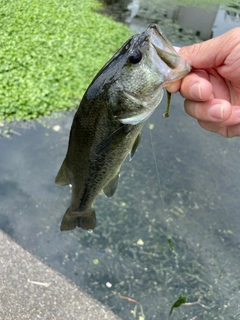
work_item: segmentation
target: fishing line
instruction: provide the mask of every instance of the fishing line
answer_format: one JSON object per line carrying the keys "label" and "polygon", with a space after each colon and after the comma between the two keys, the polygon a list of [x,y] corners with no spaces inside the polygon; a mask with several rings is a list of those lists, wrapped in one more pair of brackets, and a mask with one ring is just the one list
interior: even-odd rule
{"label": "fishing line", "polygon": [[[150,123],[148,119],[148,123],[150,138],[151,143],[153,158],[154,162],[157,176],[158,185],[160,198],[161,200],[162,210],[164,214],[166,223],[167,233],[168,238],[170,237],[169,233],[168,216],[167,216],[164,202],[163,193],[161,186],[160,180],[160,176],[157,164],[157,159],[154,147],[152,133],[150,127]],[[164,125],[165,127],[165,124]]]}
{"label": "fishing line", "polygon": [[[159,192],[160,197],[162,206],[162,210],[165,218],[166,224],[167,241],[168,243],[169,248],[175,256],[173,258],[175,263],[175,268],[178,264],[178,255],[176,251],[175,253],[174,247],[174,243],[172,243],[172,235],[171,237],[172,232],[170,231],[171,227],[170,226],[169,220],[170,218],[168,213],[167,215],[167,209],[166,211],[163,195],[163,191],[161,187],[159,170],[158,170],[156,153],[154,147],[153,142],[153,138],[152,133],[150,127],[150,123],[148,119],[148,123],[150,138],[151,144],[153,157],[155,165],[157,177]],[[180,278],[176,277],[176,281],[178,285],[178,289],[180,290],[180,284],[179,279]],[[163,126],[163,132],[164,130],[164,126],[165,128],[166,124],[165,122]],[[180,291],[179,295],[181,293]]]}

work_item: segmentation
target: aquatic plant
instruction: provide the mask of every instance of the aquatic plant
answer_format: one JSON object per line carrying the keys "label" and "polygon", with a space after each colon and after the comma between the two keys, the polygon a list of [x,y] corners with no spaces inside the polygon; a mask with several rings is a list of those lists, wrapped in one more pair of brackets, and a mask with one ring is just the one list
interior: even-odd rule
{"label": "aquatic plant", "polygon": [[0,120],[27,119],[36,118],[43,115],[47,115],[56,110],[66,110],[76,106],[93,77],[101,67],[105,63],[130,35],[129,29],[122,24],[115,22],[109,17],[100,14],[95,10],[100,10],[101,6],[96,0],[84,0],[80,1],[72,0],[51,0],[47,1],[39,0],[21,0],[17,1],[3,0],[0,7],[0,37],[1,41],[0,50],[0,80],[1,84],[0,91]]}

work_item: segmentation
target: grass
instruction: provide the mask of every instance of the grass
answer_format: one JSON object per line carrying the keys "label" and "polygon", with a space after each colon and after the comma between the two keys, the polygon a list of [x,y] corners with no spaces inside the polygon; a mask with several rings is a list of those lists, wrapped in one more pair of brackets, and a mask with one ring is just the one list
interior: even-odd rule
{"label": "grass", "polygon": [[107,17],[96,12],[102,7],[96,0],[17,0],[2,0],[0,10],[0,121],[9,120],[33,119],[48,115],[54,111],[67,110],[77,105],[93,77],[97,72],[130,35],[129,29],[122,24],[115,22]]}

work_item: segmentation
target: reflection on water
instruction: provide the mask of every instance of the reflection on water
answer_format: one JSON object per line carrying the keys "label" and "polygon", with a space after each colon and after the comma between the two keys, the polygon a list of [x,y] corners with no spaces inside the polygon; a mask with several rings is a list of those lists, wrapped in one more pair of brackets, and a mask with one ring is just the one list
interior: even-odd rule
{"label": "reflection on water", "polygon": [[220,35],[229,30],[235,27],[239,27],[240,25],[240,20],[239,15],[240,11],[240,7],[238,7],[237,11],[230,11],[233,10],[233,7],[224,7],[226,8],[221,7],[218,11],[213,29],[213,35],[216,36]]}
{"label": "reflection on water", "polygon": [[[195,120],[188,117],[183,110],[183,99],[178,95],[174,95],[172,101],[171,113],[168,119],[162,118],[166,101],[162,102],[144,128],[140,148],[131,162],[126,161],[122,167],[119,188],[111,200],[102,195],[95,202],[98,218],[98,225],[91,234],[80,229],[65,233],[58,231],[63,212],[70,202],[71,191],[54,185],[56,173],[66,152],[69,130],[74,112],[46,120],[49,128],[44,128],[38,124],[29,130],[14,128],[22,136],[14,135],[11,140],[0,139],[0,227],[7,232],[22,245],[47,262],[103,303],[107,305],[124,320],[134,320],[133,310],[136,304],[122,297],[131,297],[141,304],[146,319],[167,319],[172,305],[181,294],[186,294],[189,304],[173,310],[172,319],[233,319],[237,320],[240,316],[239,298],[240,290],[240,220],[239,209],[240,205],[239,138],[229,140],[205,131],[199,127]],[[61,128],[58,132],[52,129],[56,124]],[[171,239],[174,251],[167,240]],[[154,147],[156,159],[152,156]]]}
{"label": "reflection on water", "polygon": [[[222,1],[202,1],[183,0],[179,1],[169,0],[151,0],[147,1],[135,0],[115,1],[111,2],[106,11],[114,16],[118,20],[127,22],[134,31],[143,31],[148,24],[153,23],[159,24],[170,40],[176,43],[187,43],[197,42],[211,38],[240,25],[239,17],[240,11],[239,1],[231,1],[223,6]],[[103,1],[109,4],[108,0]]]}

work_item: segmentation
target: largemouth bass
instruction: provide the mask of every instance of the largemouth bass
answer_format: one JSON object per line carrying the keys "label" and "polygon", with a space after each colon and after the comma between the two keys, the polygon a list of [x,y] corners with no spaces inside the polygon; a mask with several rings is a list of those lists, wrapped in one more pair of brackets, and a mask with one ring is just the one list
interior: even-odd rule
{"label": "largemouth bass", "polygon": [[129,153],[132,159],[140,141],[140,132],[145,122],[159,104],[163,96],[163,87],[172,82],[185,76],[190,71],[190,67],[177,53],[156,25],[150,25],[145,32],[133,36],[121,47],[99,72],[95,77],[85,93],[74,117],[70,133],[69,142],[67,153],[55,181],[59,185],[72,185],[72,201],[63,218],[60,230],[71,230],[77,226],[86,230],[94,229],[96,222],[96,217],[93,203],[102,189],[107,197],[112,197],[117,188],[120,168]]}

